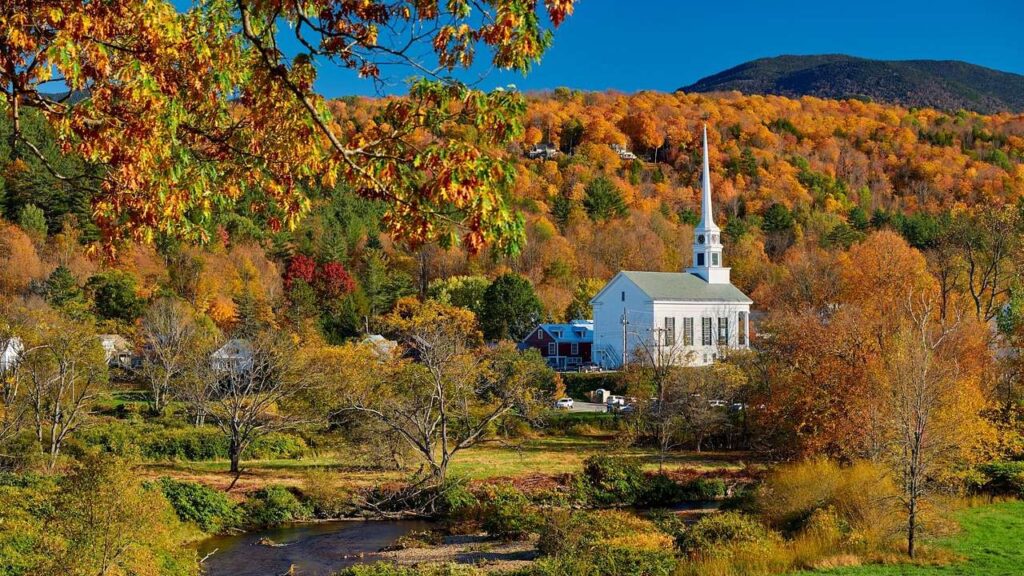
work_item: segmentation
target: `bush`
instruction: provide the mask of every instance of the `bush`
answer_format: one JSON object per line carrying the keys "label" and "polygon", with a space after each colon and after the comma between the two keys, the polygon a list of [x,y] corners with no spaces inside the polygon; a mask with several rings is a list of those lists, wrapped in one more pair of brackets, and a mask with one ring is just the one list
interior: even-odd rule
{"label": "bush", "polygon": [[334,481],[336,475],[324,468],[318,467],[306,470],[303,487],[303,495],[317,518],[339,518],[357,510],[353,503],[351,493],[344,489],[338,487]]}
{"label": "bush", "polygon": [[511,486],[505,485],[489,489],[487,496],[487,503],[483,512],[483,528],[492,537],[504,540],[522,540],[538,530],[541,524],[541,517],[532,503],[522,492]]}
{"label": "bush", "polygon": [[195,523],[204,533],[219,533],[240,523],[241,515],[232,501],[224,493],[197,483],[178,481],[163,476],[159,481],[160,489],[171,504],[180,520]]}
{"label": "bush", "polygon": [[561,375],[567,396],[581,399],[586,398],[589,392],[598,389],[604,389],[616,394],[621,394],[625,392],[625,386],[621,372],[596,372],[582,373],[568,372]]}
{"label": "bush", "polygon": [[672,547],[672,539],[652,522],[623,511],[571,512],[560,510],[547,515],[538,540],[538,549],[546,556],[537,562],[531,573],[541,575],[573,575],[580,574],[609,575],[667,575],[672,573],[675,563]]}
{"label": "bush", "polygon": [[683,486],[673,480],[665,474],[659,473],[646,477],[643,490],[637,501],[638,505],[646,507],[653,507],[672,504],[684,500]]}
{"label": "bush", "polygon": [[869,462],[859,462],[845,467],[824,459],[817,459],[778,467],[765,481],[759,490],[755,500],[754,511],[760,514],[767,524],[789,535],[801,532],[815,513],[820,510],[830,509],[853,532],[852,537],[870,547],[884,544],[898,531],[901,514],[899,508],[898,491],[884,470]]}
{"label": "bush", "polygon": [[716,478],[699,478],[689,482],[681,487],[682,500],[689,501],[704,501],[720,499],[725,497],[727,492],[726,484],[722,479]]}
{"label": "bush", "polygon": [[311,516],[312,512],[309,506],[301,502],[293,493],[283,486],[272,485],[252,493],[243,505],[246,523],[252,526],[261,527],[273,526],[289,522],[305,519]]}
{"label": "bush", "polygon": [[450,518],[460,518],[465,516],[472,510],[479,505],[479,501],[476,496],[470,491],[465,482],[459,479],[448,479],[442,487],[441,504],[439,513]]}
{"label": "bush", "polygon": [[774,542],[778,541],[778,537],[752,518],[744,514],[733,512],[725,512],[704,517],[683,534],[678,544],[681,550],[693,556],[711,556],[729,553],[731,547],[737,545],[749,545],[766,548]]}
{"label": "bush", "polygon": [[580,496],[588,503],[600,505],[632,505],[640,500],[646,487],[646,480],[638,464],[625,459],[602,455],[587,457],[584,463],[583,473],[577,482],[577,489],[581,492]]}
{"label": "bush", "polygon": [[546,416],[544,422],[544,431],[549,434],[556,435],[585,435],[604,432],[615,432],[622,428],[623,419],[614,414],[594,412],[573,412],[553,411]]}
{"label": "bush", "polygon": [[[113,421],[91,427],[82,431],[78,439],[87,446],[96,446],[107,452],[120,456],[137,455],[149,461],[174,460],[202,461],[228,458],[228,441],[220,430],[212,426],[171,428],[151,423]],[[256,439],[246,451],[244,457],[256,459],[285,458],[300,458],[308,452],[308,447],[300,437],[275,432]]]}
{"label": "bush", "polygon": [[987,493],[994,495],[1006,495],[1020,497],[1024,497],[1024,461],[1009,461],[1007,462],[993,462],[980,466],[979,470],[984,478],[984,483],[981,488]]}

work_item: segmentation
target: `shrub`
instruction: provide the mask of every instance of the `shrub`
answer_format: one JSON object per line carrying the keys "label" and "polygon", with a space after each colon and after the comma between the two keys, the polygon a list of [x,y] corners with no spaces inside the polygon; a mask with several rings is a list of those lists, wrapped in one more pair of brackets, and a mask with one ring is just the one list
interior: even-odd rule
{"label": "shrub", "polygon": [[659,529],[653,522],[623,511],[611,510],[593,512],[560,510],[547,515],[538,540],[538,549],[546,556],[536,563],[532,573],[542,575],[571,575],[582,574],[607,575],[632,574],[658,576],[671,574],[675,564],[672,548],[672,538]]}
{"label": "shrub", "polygon": [[441,504],[439,512],[443,515],[454,518],[466,517],[467,513],[479,505],[479,501],[476,496],[468,488],[465,482],[459,479],[448,479],[441,488],[442,492],[440,500]]}
{"label": "shrub", "polygon": [[224,493],[197,483],[180,481],[164,477],[159,480],[161,490],[181,520],[195,523],[205,533],[218,533],[240,524],[241,516],[237,508]]}
{"label": "shrub", "polygon": [[[88,446],[96,446],[107,452],[120,456],[136,454],[149,461],[172,460],[188,460],[201,461],[228,458],[228,443],[223,433],[213,426],[171,428],[157,424],[115,421],[97,425],[85,430],[79,435],[81,442]],[[245,457],[257,459],[282,458],[300,458],[308,452],[308,447],[300,437],[274,432],[256,439],[246,451]]]}
{"label": "shrub", "polygon": [[844,467],[823,458],[779,467],[765,481],[758,492],[755,502],[755,509],[769,525],[788,534],[796,534],[802,531],[817,510],[831,509],[839,520],[850,528],[853,538],[868,546],[882,545],[898,530],[899,516],[898,491],[885,471],[872,463],[860,462]]}
{"label": "shrub", "polygon": [[685,501],[696,502],[714,500],[724,497],[726,493],[726,486],[723,480],[716,478],[699,478],[684,484],[679,484],[663,473],[646,477],[643,491],[636,502],[638,505],[652,507],[662,505],[667,505]]}
{"label": "shrub", "polygon": [[551,412],[544,419],[544,431],[549,434],[556,435],[585,435],[603,432],[615,432],[622,428],[623,419],[614,414],[591,412]]}
{"label": "shrub", "polygon": [[637,502],[643,494],[646,482],[638,464],[625,459],[602,455],[587,457],[584,463],[583,473],[578,481],[577,486],[582,492],[581,496],[589,503],[600,505],[631,505]]}
{"label": "shrub", "polygon": [[704,501],[713,500],[725,497],[727,490],[725,482],[721,479],[717,478],[699,478],[689,482],[681,487],[682,499],[689,501]]}
{"label": "shrub", "polygon": [[272,485],[252,493],[243,505],[246,523],[253,526],[261,527],[272,526],[308,518],[312,512],[309,506],[301,502],[293,493],[283,486]]}
{"label": "shrub", "polygon": [[676,503],[684,499],[683,486],[673,480],[668,476],[664,474],[655,474],[645,478],[645,485],[643,490],[636,503],[641,506],[651,507]]}
{"label": "shrub", "polygon": [[544,520],[540,528],[537,546],[540,553],[546,556],[553,556],[568,552],[576,552],[585,548],[591,544],[590,539],[594,537],[591,518],[588,514],[561,509],[557,509],[545,514]]}
{"label": "shrub", "polygon": [[489,490],[487,503],[483,515],[483,528],[493,537],[505,540],[518,540],[525,539],[529,534],[537,531],[541,523],[541,517],[529,499],[520,491],[511,486],[496,486]]}
{"label": "shrub", "polygon": [[605,389],[617,394],[625,393],[625,388],[622,373],[618,372],[599,372],[579,373],[569,372],[561,375],[568,396],[576,398],[585,398],[589,392],[598,389]]}
{"label": "shrub", "polygon": [[336,475],[324,468],[317,467],[306,470],[303,486],[303,495],[312,509],[314,515],[320,518],[338,518],[356,510],[351,495],[347,490],[338,487],[334,481]]}
{"label": "shrub", "polygon": [[730,547],[740,544],[766,548],[778,538],[757,521],[746,515],[734,512],[725,512],[704,517],[683,534],[678,546],[684,551],[694,556],[713,556],[717,554],[727,554]]}
{"label": "shrub", "polygon": [[1024,497],[1024,461],[1009,461],[1007,462],[993,462],[983,465],[979,469],[984,478],[983,490],[989,494],[998,495],[1008,495],[1020,497]]}

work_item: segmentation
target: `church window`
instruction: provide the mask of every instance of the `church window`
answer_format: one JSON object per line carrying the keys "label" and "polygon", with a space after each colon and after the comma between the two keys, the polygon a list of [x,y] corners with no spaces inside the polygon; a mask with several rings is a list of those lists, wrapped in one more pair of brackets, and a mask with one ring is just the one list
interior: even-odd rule
{"label": "church window", "polygon": [[683,325],[683,342],[684,346],[693,346],[694,342],[694,334],[693,317],[685,317]]}
{"label": "church window", "polygon": [[578,356],[579,354],[579,344],[576,342],[572,342],[570,348],[570,352],[572,356]]}
{"label": "church window", "polygon": [[697,256],[697,266],[704,266],[705,264],[705,254],[703,253],[698,253]]}
{"label": "church window", "polygon": [[712,237],[712,243],[714,244],[718,243],[719,239],[719,237],[717,234],[713,234]]}
{"label": "church window", "polygon": [[548,345],[548,356],[556,356],[557,354],[557,344],[554,342],[550,342]]}
{"label": "church window", "polygon": [[669,317],[664,318],[664,335],[663,344],[666,346],[671,346],[675,344],[675,318]]}
{"label": "church window", "polygon": [[624,302],[626,298],[625,297],[625,291],[622,291],[621,294],[621,301],[623,301]]}
{"label": "church window", "polygon": [[699,234],[697,238],[698,244],[699,244],[703,245],[705,241],[705,237],[703,234]]}
{"label": "church window", "polygon": [[747,345],[747,313],[742,311],[738,313],[738,343],[741,347]]}
{"label": "church window", "polygon": [[702,317],[702,345],[707,346],[712,345],[712,318],[708,317]]}
{"label": "church window", "polygon": [[718,345],[723,346],[728,345],[728,317],[718,317]]}
{"label": "church window", "polygon": [[717,253],[712,253],[711,256],[711,261],[713,266],[718,266],[719,264],[719,254]]}

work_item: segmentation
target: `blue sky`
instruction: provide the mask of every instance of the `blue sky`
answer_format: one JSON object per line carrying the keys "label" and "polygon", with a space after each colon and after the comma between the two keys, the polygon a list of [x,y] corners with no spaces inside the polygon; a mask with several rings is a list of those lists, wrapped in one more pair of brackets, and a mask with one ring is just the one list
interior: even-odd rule
{"label": "blue sky", "polygon": [[[479,83],[484,88],[513,84],[524,90],[548,89],[560,86],[590,90],[612,89],[629,92],[645,89],[670,91],[751,59],[784,54],[841,53],[880,59],[956,59],[1024,75],[1024,0],[861,0],[857,2],[837,2],[833,0],[797,0],[784,2],[768,0],[577,0],[576,12],[556,33],[553,47],[530,74],[488,72]],[[375,94],[373,84],[356,78],[354,72],[321,65],[317,88],[329,98],[349,94]],[[404,73],[394,73],[389,92],[402,92]],[[467,78],[478,78],[487,68],[478,65]],[[188,4],[188,0],[174,0],[180,6]]]}

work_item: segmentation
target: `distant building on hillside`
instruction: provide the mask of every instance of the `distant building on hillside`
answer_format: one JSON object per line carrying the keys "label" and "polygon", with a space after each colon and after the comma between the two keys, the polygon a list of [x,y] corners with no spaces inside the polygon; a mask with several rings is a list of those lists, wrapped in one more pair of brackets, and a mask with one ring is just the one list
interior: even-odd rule
{"label": "distant building on hillside", "polygon": [[553,369],[560,370],[572,370],[592,362],[592,351],[594,331],[594,323],[590,320],[575,320],[569,323],[560,324],[548,323],[540,324],[519,343],[520,349],[535,348]]}
{"label": "distant building on hillside", "polygon": [[129,341],[122,336],[117,334],[103,334],[98,335],[105,354],[105,359],[109,367],[116,368],[130,369],[134,367],[135,356],[133,353],[133,347]]}
{"label": "distant building on hillside", "polygon": [[531,147],[525,152],[525,156],[530,159],[552,159],[556,157],[560,154],[559,150],[549,143],[541,143],[543,144],[538,144]]}
{"label": "distant building on hillside", "polygon": [[751,299],[730,283],[730,270],[724,264],[720,230],[713,220],[706,127],[703,144],[702,217],[694,232],[693,265],[684,271],[676,273],[636,271],[620,271],[592,300],[594,315],[594,362],[606,368],[617,368],[635,359],[654,358],[675,364],[705,365],[711,363],[727,348],[744,348],[749,347]]}
{"label": "distant building on hillside", "polygon": [[615,143],[614,143],[609,146],[622,160],[636,160],[637,156],[632,152],[625,147]]}
{"label": "distant building on hillside", "polygon": [[218,372],[244,372],[248,370],[252,367],[254,354],[252,345],[248,340],[242,339],[232,339],[227,341],[224,345],[211,354],[211,367]]}

